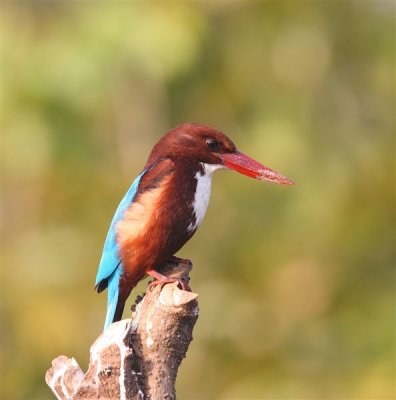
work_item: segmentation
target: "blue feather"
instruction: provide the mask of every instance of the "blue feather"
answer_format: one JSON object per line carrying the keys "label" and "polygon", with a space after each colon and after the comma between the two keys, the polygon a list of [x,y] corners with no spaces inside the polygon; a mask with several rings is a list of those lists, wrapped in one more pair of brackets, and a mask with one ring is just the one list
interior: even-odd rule
{"label": "blue feather", "polygon": [[119,282],[121,274],[121,266],[118,266],[108,279],[108,300],[106,317],[104,326],[104,330],[108,328],[112,324],[114,317],[117,305],[119,292]]}
{"label": "blue feather", "polygon": [[99,266],[95,284],[96,287],[104,283],[104,288],[108,286],[108,299],[107,312],[105,324],[105,329],[112,323],[117,304],[119,291],[119,282],[123,267],[119,254],[119,250],[116,238],[116,225],[121,220],[124,213],[134,200],[141,179],[148,170],[144,170],[135,180],[121,201],[116,211],[110,226],[105,242],[102,255]]}

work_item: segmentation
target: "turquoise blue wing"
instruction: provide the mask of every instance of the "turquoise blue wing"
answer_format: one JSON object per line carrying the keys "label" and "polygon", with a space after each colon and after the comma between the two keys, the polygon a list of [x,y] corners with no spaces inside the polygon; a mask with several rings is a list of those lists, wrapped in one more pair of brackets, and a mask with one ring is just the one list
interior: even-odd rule
{"label": "turquoise blue wing", "polygon": [[122,274],[123,266],[119,254],[119,250],[116,238],[116,225],[121,219],[125,211],[131,204],[133,202],[136,195],[141,178],[143,177],[147,170],[145,170],[137,177],[121,201],[116,211],[110,226],[105,242],[100,262],[95,284],[95,288],[100,292],[107,288],[108,288],[108,293],[107,310],[104,329],[111,325],[114,319],[118,301],[119,291],[119,281]]}
{"label": "turquoise blue wing", "polygon": [[121,201],[116,211],[110,226],[105,242],[96,278],[95,285],[99,293],[108,286],[108,280],[116,271],[118,267],[122,267],[119,252],[118,245],[116,239],[116,226],[122,217],[124,212],[131,204],[134,201],[141,178],[143,177],[147,170],[144,170],[135,180]]}

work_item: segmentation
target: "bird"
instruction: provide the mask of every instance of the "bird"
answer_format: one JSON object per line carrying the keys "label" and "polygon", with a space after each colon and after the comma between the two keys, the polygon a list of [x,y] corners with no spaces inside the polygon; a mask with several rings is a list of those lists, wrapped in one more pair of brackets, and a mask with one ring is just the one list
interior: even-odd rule
{"label": "bird", "polygon": [[168,278],[160,273],[160,266],[175,258],[174,256],[193,235],[201,224],[209,203],[213,172],[222,169],[230,169],[254,179],[285,185],[293,185],[293,181],[263,165],[238,150],[232,140],[219,130],[197,123],[184,123],[167,132],[154,146],[142,171],[136,178],[120,202],[112,220],[105,241],[94,286],[98,293],[108,289],[107,310],[104,329],[122,318],[125,303],[131,292],[138,282],[147,276],[151,276],[155,279],[154,283],[165,283],[179,280],[175,278]]}

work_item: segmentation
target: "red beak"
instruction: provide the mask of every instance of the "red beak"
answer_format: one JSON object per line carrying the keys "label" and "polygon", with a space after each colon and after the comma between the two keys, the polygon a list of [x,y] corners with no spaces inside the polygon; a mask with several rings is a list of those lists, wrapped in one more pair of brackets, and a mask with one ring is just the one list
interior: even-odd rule
{"label": "red beak", "polygon": [[222,160],[222,164],[226,167],[230,169],[234,170],[244,175],[251,177],[255,179],[266,181],[273,183],[284,185],[293,185],[294,182],[282,175],[261,164],[248,156],[240,152],[233,153],[216,153],[217,156]]}

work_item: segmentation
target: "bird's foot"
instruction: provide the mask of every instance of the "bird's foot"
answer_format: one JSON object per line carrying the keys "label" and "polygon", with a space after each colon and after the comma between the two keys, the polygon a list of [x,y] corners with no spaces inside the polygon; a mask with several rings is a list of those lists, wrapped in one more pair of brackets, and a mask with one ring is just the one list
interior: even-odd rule
{"label": "bird's foot", "polygon": [[177,282],[179,286],[182,290],[189,291],[191,291],[191,289],[186,281],[186,280],[181,277],[170,276],[168,277],[154,270],[150,270],[145,273],[155,278],[155,280],[150,282],[150,286],[164,285],[164,284]]}

